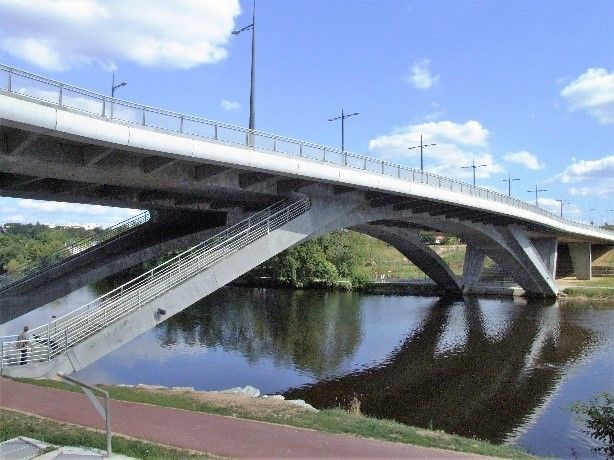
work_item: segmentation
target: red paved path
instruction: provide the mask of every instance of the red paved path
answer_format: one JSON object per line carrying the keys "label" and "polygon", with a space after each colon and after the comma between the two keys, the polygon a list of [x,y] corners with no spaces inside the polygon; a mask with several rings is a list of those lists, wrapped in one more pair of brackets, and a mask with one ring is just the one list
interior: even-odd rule
{"label": "red paved path", "polygon": [[[238,458],[273,457],[419,458],[466,458],[475,456],[459,453],[342,435],[337,435],[266,423],[149,405],[112,400],[111,405],[112,432],[180,448],[210,453],[221,456]],[[0,406],[79,425],[104,430],[104,422],[83,394],[69,392],[20,383],[0,377]]]}

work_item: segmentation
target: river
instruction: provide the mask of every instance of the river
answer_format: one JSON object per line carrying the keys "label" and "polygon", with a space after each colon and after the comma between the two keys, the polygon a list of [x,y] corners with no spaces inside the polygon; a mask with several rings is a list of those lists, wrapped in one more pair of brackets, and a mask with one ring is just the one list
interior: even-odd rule
{"label": "river", "polygon": [[[563,457],[590,457],[595,443],[582,431],[584,427],[567,408],[574,400],[588,401],[596,392],[614,392],[614,307],[565,307],[555,303],[505,299],[472,299],[457,301],[425,297],[366,295],[349,292],[306,291],[225,287],[76,374],[78,378],[97,383],[149,384],[193,387],[203,391],[250,385],[265,393],[303,399],[319,408],[346,406],[355,394],[361,402],[363,413],[400,422],[515,445],[536,455]],[[33,327],[96,296],[92,288],[84,288],[6,326],[17,329],[26,321]]]}

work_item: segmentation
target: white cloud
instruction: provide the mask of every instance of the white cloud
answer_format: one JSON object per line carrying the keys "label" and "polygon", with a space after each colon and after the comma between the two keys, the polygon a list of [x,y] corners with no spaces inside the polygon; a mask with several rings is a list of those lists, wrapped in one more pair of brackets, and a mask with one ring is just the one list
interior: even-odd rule
{"label": "white cloud", "polygon": [[[560,215],[561,211],[561,204],[558,200],[550,198],[546,198],[538,197],[538,205],[543,208],[553,213],[553,214]],[[582,214],[581,209],[576,205],[567,201],[563,200],[563,216],[568,218],[572,217],[576,217]]]}
{"label": "white cloud", "polygon": [[25,223],[26,219],[24,215],[18,214],[12,214],[14,215],[9,215],[4,219],[5,223]]}
{"label": "white cloud", "polygon": [[585,160],[575,161],[565,169],[565,170],[560,176],[561,181],[564,183],[574,183],[590,179],[591,180],[599,180],[603,179],[610,180],[614,180],[614,155],[610,155],[600,159],[594,160]]}
{"label": "white cloud", "polygon": [[581,75],[564,88],[561,92],[561,96],[566,99],[569,104],[569,110],[574,111],[580,109],[585,109],[602,124],[614,124],[614,73],[608,73],[607,69],[599,68],[589,68],[586,72]]}
{"label": "white cloud", "polygon": [[52,213],[60,213],[58,212],[78,214],[97,215],[105,214],[110,208],[97,205],[89,205],[72,203],[49,201],[41,201],[29,199],[24,199],[19,201],[18,206],[21,209],[34,210],[39,212]]}
{"label": "white cloud", "polygon": [[107,69],[115,68],[115,62],[124,60],[150,67],[191,68],[204,63],[212,63],[224,59],[228,53],[224,47],[234,27],[234,19],[241,12],[238,0],[219,1],[215,0],[177,0],[170,2],[159,0],[37,0],[5,0],[0,3],[0,49],[41,67],[52,70],[65,70],[77,65],[96,64]]}
{"label": "white cloud", "polygon": [[438,82],[440,78],[439,75],[432,75],[430,69],[430,59],[422,59],[415,62],[412,67],[410,75],[406,77],[406,81],[416,88],[421,90],[431,88],[434,84]]}
{"label": "white cloud", "polygon": [[235,101],[231,101],[224,99],[221,102],[221,107],[226,111],[232,111],[239,110],[241,107],[240,103]]}
{"label": "white cloud", "polygon": [[594,196],[603,198],[607,198],[614,194],[614,155],[610,155],[596,160],[582,160],[578,161],[574,160],[562,173],[556,177],[564,184],[577,184],[569,188],[569,193],[575,196]]}
{"label": "white cloud", "polygon": [[423,144],[438,144],[423,149],[425,169],[430,172],[452,177],[461,177],[467,179],[472,177],[473,171],[468,167],[472,165],[472,160],[477,165],[487,164],[489,166],[476,168],[476,177],[484,178],[496,173],[503,172],[503,168],[499,165],[488,151],[488,145],[487,140],[489,133],[479,122],[471,120],[461,124],[449,121],[432,122],[412,125],[394,130],[391,134],[379,136],[369,141],[369,149],[384,158],[393,159],[405,158],[412,159],[409,163],[419,167],[420,148],[409,150],[411,146],[419,146],[421,134]]}
{"label": "white cloud", "polygon": [[597,187],[570,187],[569,192],[572,196],[587,197],[593,196],[601,198],[606,198],[614,194],[614,181],[610,181],[609,183],[603,184]]}
{"label": "white cloud", "polygon": [[435,121],[441,118],[446,114],[446,110],[437,110],[429,114],[423,116],[422,119],[424,121]]}
{"label": "white cloud", "polygon": [[523,165],[527,168],[532,170],[536,170],[543,169],[545,165],[540,164],[536,156],[529,152],[525,151],[520,151],[516,152],[510,152],[503,156],[505,161],[517,163]]}

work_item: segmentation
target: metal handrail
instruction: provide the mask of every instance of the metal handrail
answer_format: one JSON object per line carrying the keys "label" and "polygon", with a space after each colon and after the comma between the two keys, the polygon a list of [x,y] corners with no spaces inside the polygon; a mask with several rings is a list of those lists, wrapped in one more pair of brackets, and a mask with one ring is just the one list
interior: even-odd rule
{"label": "metal handrail", "polygon": [[[27,362],[48,361],[113,323],[138,309],[152,300],[247,245],[288,222],[311,208],[311,200],[307,197],[288,205],[283,200],[224,230],[210,238],[75,310],[46,324],[30,330],[31,338],[27,342]],[[21,358],[21,342],[13,336],[0,337],[0,374],[5,366],[19,365]]]}
{"label": "metal handrail", "polygon": [[[424,172],[402,165],[305,141],[298,140],[274,134],[249,129],[225,123],[117,99],[4,65],[0,64],[0,71],[7,73],[8,77],[5,89],[0,88],[0,92],[15,93],[61,107],[111,119],[123,123],[128,123],[195,137],[205,138],[230,144],[237,144],[264,151],[304,158],[362,170],[465,194],[491,201],[509,205],[535,213],[561,223],[601,233],[610,238],[614,237],[614,232],[580,222],[565,219],[525,201],[504,194],[446,177]],[[40,88],[16,87],[16,76],[40,84],[55,91],[51,93]],[[187,122],[210,128],[208,133],[191,129]],[[279,148],[285,144],[294,147],[290,149]],[[237,140],[228,133],[233,134],[241,134]],[[95,107],[89,107],[93,101],[99,104]],[[135,111],[130,116],[126,109]]]}
{"label": "metal handrail", "polygon": [[113,238],[149,221],[151,217],[149,211],[145,211],[139,214],[82,239],[47,256],[36,265],[15,276],[3,275],[0,276],[0,291],[16,285],[23,282],[27,279],[56,267],[71,257],[76,256],[87,249],[97,246]]}

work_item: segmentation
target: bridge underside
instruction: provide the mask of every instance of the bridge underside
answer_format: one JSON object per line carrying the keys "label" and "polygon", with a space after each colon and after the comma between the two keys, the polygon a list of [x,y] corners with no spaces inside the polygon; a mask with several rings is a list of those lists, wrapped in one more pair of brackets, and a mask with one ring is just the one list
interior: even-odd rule
{"label": "bridge underside", "polygon": [[[0,120],[0,195],[5,196],[148,209],[162,220],[145,226],[132,236],[111,241],[103,247],[84,252],[78,259],[10,291],[0,292],[0,324],[82,286],[173,250],[189,247],[227,225],[292,193],[302,193],[313,198],[315,216],[324,223],[303,239],[308,239],[338,229],[353,228],[386,241],[396,247],[442,288],[453,294],[474,293],[486,256],[491,259],[530,296],[556,296],[555,275],[574,273],[581,278],[590,278],[591,254],[601,248],[579,240],[575,235],[560,232],[553,238],[551,228],[507,213],[468,207],[465,203],[402,195],[371,188],[340,184],[338,176],[316,181],[293,174],[275,173],[246,165],[239,166],[195,156],[187,145],[193,146],[192,139],[173,137],[173,150],[179,151],[186,145],[184,155],[172,154],[150,148],[119,144],[118,130],[129,130],[123,125],[91,118],[90,137],[82,137],[70,129],[61,132],[56,126],[34,127],[40,121],[16,122],[2,113]],[[440,257],[418,240],[418,229],[435,229],[461,238],[467,245],[463,276],[456,276]],[[148,136],[159,138],[161,134],[152,129],[130,128],[130,143],[148,145]],[[250,156],[251,150],[237,148],[237,152]],[[109,133],[99,131],[103,124]],[[212,141],[211,149],[220,146]]]}
{"label": "bridge underside", "polygon": [[[558,269],[564,277],[573,271],[583,278],[590,278],[591,245],[574,243],[558,243],[556,238],[542,238],[533,236],[519,225],[494,226],[471,220],[445,217],[443,205],[438,211],[424,212],[423,208],[414,209],[407,207],[401,210],[398,204],[382,206],[378,198],[370,200],[368,195],[347,190],[343,200],[339,200],[339,191],[330,186],[297,183],[296,189],[312,197],[314,218],[323,223],[312,234],[304,235],[306,240],[332,231],[347,228],[375,237],[392,245],[419,268],[444,291],[453,295],[478,293],[477,287],[486,257],[492,259],[503,272],[506,278],[514,281],[523,289],[526,296],[556,296],[557,289],[554,279]],[[125,236],[116,238],[81,253],[51,270],[17,285],[0,291],[0,325],[86,285],[142,263],[162,256],[172,250],[180,250],[194,245],[249,214],[241,209],[195,211],[158,209],[153,220]],[[467,245],[462,277],[455,275],[445,261],[427,245],[421,242],[419,234],[420,229],[432,229],[460,237]],[[563,257],[557,257],[559,247],[562,248]],[[597,246],[597,253],[605,247]]]}

